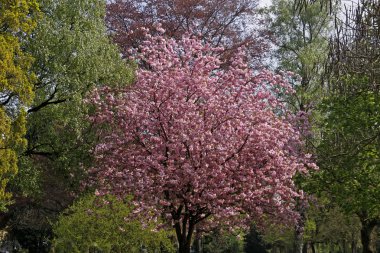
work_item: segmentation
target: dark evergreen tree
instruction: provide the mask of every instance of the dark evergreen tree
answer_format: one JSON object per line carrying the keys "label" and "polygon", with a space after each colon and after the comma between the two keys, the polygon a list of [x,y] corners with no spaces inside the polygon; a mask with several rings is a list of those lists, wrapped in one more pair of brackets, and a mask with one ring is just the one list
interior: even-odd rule
{"label": "dark evergreen tree", "polygon": [[266,247],[265,244],[262,239],[255,226],[252,226],[248,234],[245,236],[244,241],[245,241],[244,250],[245,253],[267,253]]}

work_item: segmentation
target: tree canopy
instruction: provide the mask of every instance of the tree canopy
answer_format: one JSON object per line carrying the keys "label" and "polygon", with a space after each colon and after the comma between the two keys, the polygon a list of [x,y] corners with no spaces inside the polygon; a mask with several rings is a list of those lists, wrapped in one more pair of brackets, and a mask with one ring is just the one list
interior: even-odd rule
{"label": "tree canopy", "polygon": [[[20,136],[27,140],[27,144],[19,155],[19,173],[12,181],[9,188],[14,194],[15,203],[7,213],[2,215],[3,220],[9,220],[13,231],[22,243],[29,247],[45,247],[40,238],[51,236],[51,222],[55,221],[59,213],[73,201],[75,193],[79,191],[80,183],[86,173],[85,168],[91,164],[91,156],[90,152],[96,141],[92,128],[87,119],[90,109],[84,102],[85,97],[91,89],[105,84],[122,86],[127,85],[133,77],[132,68],[126,61],[122,60],[118,48],[110,42],[104,20],[106,3],[100,0],[82,0],[78,1],[62,0],[41,0],[39,6],[41,13],[38,23],[33,31],[23,39],[23,48],[34,60],[30,62],[30,67],[29,71],[34,73],[34,82],[29,84],[29,89],[35,95],[29,99],[27,107],[22,107],[26,112],[22,113],[27,118]],[[41,248],[35,250],[42,251]]]}
{"label": "tree canopy", "polygon": [[5,190],[9,179],[17,173],[18,169],[17,163],[18,159],[18,155],[26,146],[25,132],[26,132],[25,107],[31,103],[34,96],[33,85],[36,76],[29,70],[34,59],[21,47],[22,40],[34,29],[39,10],[38,1],[13,1],[1,0],[0,3],[0,209],[3,210],[10,201],[11,194]]}
{"label": "tree canopy", "polygon": [[[155,32],[154,26],[160,23],[165,30],[167,36],[178,39],[180,39],[184,34],[189,33],[196,35],[217,47],[220,46],[226,47],[223,56],[227,59],[243,45],[247,47],[247,54],[249,54],[256,64],[260,64],[264,54],[268,48],[266,41],[268,37],[267,31],[260,25],[261,21],[257,9],[258,1],[250,0],[237,0],[233,1],[223,0],[187,0],[189,1],[175,0],[118,0],[114,1],[110,1],[107,6],[107,24],[112,37],[116,44],[121,48],[124,55],[129,55],[128,51],[131,48],[138,48],[139,44],[145,40],[143,27]],[[252,26],[253,22],[257,25]]]}
{"label": "tree canopy", "polygon": [[233,58],[232,65],[226,70],[220,68],[221,61],[215,54],[222,50],[203,43],[199,40],[186,36],[177,41],[160,36],[153,36],[143,44],[138,60],[145,62],[148,67],[137,72],[136,83],[130,87],[115,93],[110,88],[100,89],[94,93],[92,101],[98,110],[92,119],[95,124],[112,124],[111,133],[105,130],[99,133],[102,139],[94,151],[98,161],[93,171],[101,183],[99,194],[110,192],[118,195],[133,194],[143,211],[145,207],[154,207],[158,213],[168,218],[175,227],[181,253],[188,252],[195,224],[216,224],[221,220],[231,224],[235,221],[241,224],[249,217],[259,218],[265,212],[288,221],[295,217],[293,197],[301,195],[294,187],[292,179],[296,172],[305,172],[308,157],[298,151],[298,133],[286,116],[285,108],[273,93],[275,89],[289,89],[282,78],[265,71],[254,76],[243,59],[243,50]]}

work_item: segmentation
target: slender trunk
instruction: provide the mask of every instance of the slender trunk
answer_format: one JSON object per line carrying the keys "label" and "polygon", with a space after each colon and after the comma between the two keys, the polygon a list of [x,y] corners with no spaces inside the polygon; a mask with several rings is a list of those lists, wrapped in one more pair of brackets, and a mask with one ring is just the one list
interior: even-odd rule
{"label": "slender trunk", "polygon": [[302,203],[298,203],[298,208],[297,208],[300,215],[300,217],[297,223],[295,230],[295,253],[303,253],[303,246],[304,242],[303,240],[305,223],[306,221],[306,208],[304,202],[303,204],[301,199],[300,201]]}
{"label": "slender trunk", "polygon": [[361,232],[361,238],[363,249],[363,253],[372,253],[372,252],[369,247],[370,243],[369,244],[370,240],[369,235],[368,236],[368,231],[364,229],[362,229]]}
{"label": "slender trunk", "polygon": [[308,249],[307,251],[308,245],[307,241],[306,243],[303,244],[302,253],[307,253]]}
{"label": "slender trunk", "polygon": [[312,253],[316,253],[315,244],[316,243],[312,242],[310,244]]}
{"label": "slender trunk", "polygon": [[196,228],[195,232],[194,245],[193,243],[194,247],[195,253],[202,253],[202,237],[198,230]]}
{"label": "slender trunk", "polygon": [[351,253],[356,253],[356,242],[357,241],[353,240],[351,242]]}
{"label": "slender trunk", "polygon": [[344,240],[342,242],[342,252],[345,253],[350,253],[348,251],[347,242],[348,241]]}
{"label": "slender trunk", "polygon": [[298,253],[303,253],[303,231],[299,230],[301,229],[296,229],[295,242],[295,252]]}

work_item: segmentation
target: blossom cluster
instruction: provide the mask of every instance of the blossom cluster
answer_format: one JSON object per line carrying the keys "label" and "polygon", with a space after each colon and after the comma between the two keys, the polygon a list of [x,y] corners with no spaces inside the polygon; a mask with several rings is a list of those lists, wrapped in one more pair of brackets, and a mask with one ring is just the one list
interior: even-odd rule
{"label": "blossom cluster", "polygon": [[296,173],[307,171],[308,156],[303,154],[297,130],[288,119],[286,109],[274,91],[280,89],[292,92],[283,78],[268,71],[253,72],[245,60],[243,49],[237,53],[228,67],[222,67],[218,54],[222,49],[213,47],[193,37],[185,36],[180,40],[168,39],[159,35],[149,37],[141,47],[136,60],[142,67],[137,70],[135,84],[120,90],[105,88],[94,91],[91,100],[98,110],[91,119],[95,124],[108,125],[99,132],[101,140],[95,151],[98,166],[92,170],[99,181],[99,194],[112,193],[119,196],[133,194],[138,211],[149,209],[176,222],[186,216],[197,222],[208,223],[206,218],[216,225],[219,221],[240,223],[258,219],[265,214],[273,214],[280,219],[291,220],[298,216],[294,209],[294,198],[302,196],[294,185],[293,178]]}

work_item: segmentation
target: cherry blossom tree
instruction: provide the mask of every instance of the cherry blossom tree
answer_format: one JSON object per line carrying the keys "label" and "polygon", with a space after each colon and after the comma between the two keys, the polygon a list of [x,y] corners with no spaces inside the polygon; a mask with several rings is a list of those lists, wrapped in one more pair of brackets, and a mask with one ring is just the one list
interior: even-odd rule
{"label": "cherry blossom tree", "polygon": [[118,196],[133,195],[139,212],[150,210],[167,219],[175,227],[180,253],[189,253],[192,236],[196,225],[204,227],[222,223],[241,226],[269,214],[288,222],[298,217],[294,209],[294,198],[303,194],[295,188],[292,178],[297,172],[305,172],[311,164],[307,155],[303,155],[298,133],[286,115],[286,108],[278,99],[275,91],[292,92],[282,78],[269,72],[253,73],[245,61],[243,50],[236,54],[229,68],[220,68],[221,62],[216,55],[223,49],[210,46],[191,36],[184,36],[180,41],[159,36],[149,37],[142,45],[136,60],[144,63],[145,68],[137,70],[135,85],[119,90],[108,88],[95,91],[91,99],[97,109],[91,121],[104,126],[99,133],[101,140],[95,151],[98,166],[92,170],[99,183],[98,194],[112,193]]}

